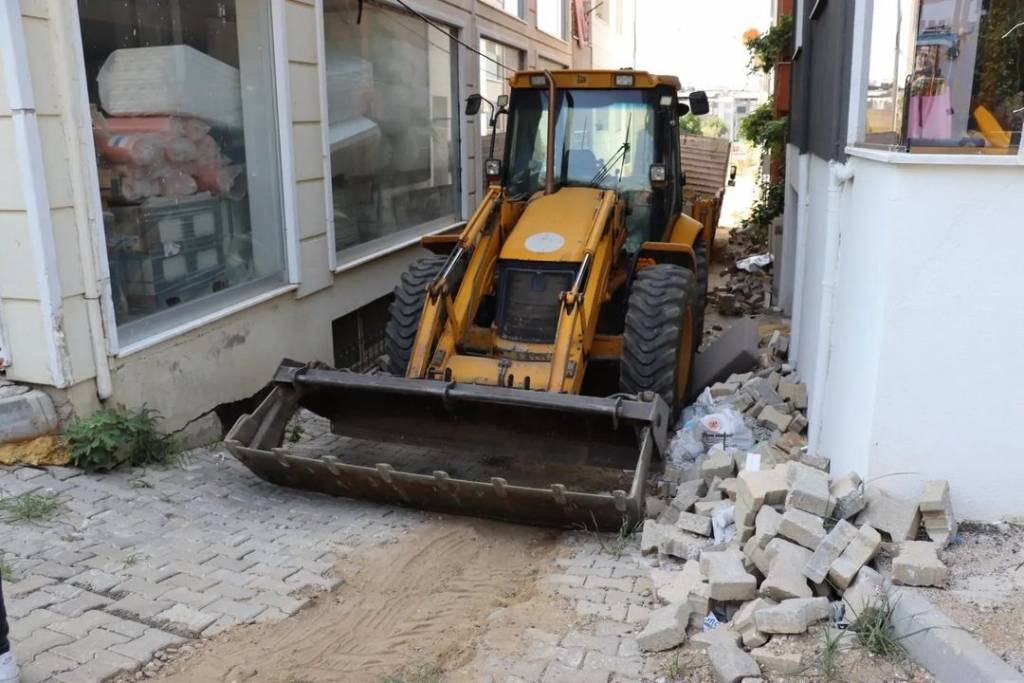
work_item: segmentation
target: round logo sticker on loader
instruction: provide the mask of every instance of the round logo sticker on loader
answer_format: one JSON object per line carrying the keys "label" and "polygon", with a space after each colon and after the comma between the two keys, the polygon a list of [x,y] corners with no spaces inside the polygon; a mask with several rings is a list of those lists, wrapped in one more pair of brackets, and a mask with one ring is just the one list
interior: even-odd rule
{"label": "round logo sticker on loader", "polygon": [[530,236],[525,242],[525,247],[528,251],[536,253],[550,253],[559,249],[565,244],[565,240],[561,235],[551,232],[541,232]]}

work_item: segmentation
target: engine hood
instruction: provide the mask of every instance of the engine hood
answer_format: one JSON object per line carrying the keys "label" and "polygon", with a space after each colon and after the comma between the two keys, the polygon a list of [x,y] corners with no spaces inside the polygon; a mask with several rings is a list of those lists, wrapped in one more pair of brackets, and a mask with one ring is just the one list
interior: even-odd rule
{"label": "engine hood", "polygon": [[601,204],[602,195],[606,190],[581,187],[564,187],[550,195],[546,195],[531,201],[502,247],[500,258],[504,260],[520,260],[550,262],[582,262],[587,235]]}

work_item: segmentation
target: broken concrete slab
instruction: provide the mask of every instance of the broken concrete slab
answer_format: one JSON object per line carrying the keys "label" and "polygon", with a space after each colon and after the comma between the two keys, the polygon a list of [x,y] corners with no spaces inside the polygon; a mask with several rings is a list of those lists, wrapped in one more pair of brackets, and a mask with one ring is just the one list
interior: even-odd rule
{"label": "broken concrete slab", "polygon": [[862,567],[876,555],[881,545],[881,536],[875,529],[864,523],[843,552],[831,565],[828,572],[828,578],[837,587],[842,590],[846,590],[850,585]]}
{"label": "broken concrete slab", "polygon": [[769,564],[767,574],[759,589],[759,595],[779,601],[794,598],[809,598],[813,596],[813,592],[802,572],[811,556],[811,551],[781,538],[774,538],[764,550]]}
{"label": "broken concrete slab", "polygon": [[675,524],[676,528],[695,534],[706,537],[711,535],[712,531],[712,521],[710,517],[687,512],[678,512],[678,516]]}
{"label": "broken concrete slab", "polygon": [[735,549],[717,552],[705,552],[700,555],[700,567],[703,574],[707,579],[710,591],[710,597],[717,601],[742,601],[751,600],[756,596],[757,588],[757,579],[743,568],[743,554]]}
{"label": "broken concrete slab", "polygon": [[823,517],[828,516],[830,504],[829,477],[827,473],[800,463],[790,462],[787,466],[787,482],[789,489],[785,503],[786,509],[799,509]]}
{"label": "broken concrete slab", "polygon": [[755,622],[759,631],[769,634],[797,634],[806,632],[809,625],[822,620],[829,618],[831,612],[828,599],[821,597],[797,598],[785,600],[773,607],[759,611],[755,617]]}
{"label": "broken concrete slab", "polygon": [[698,557],[701,549],[710,545],[710,539],[691,534],[673,525],[664,524],[651,519],[645,520],[641,536],[641,553],[646,555],[658,552],[683,559],[694,559]]}
{"label": "broken concrete slab", "polygon": [[858,534],[857,528],[844,520],[840,520],[836,526],[826,535],[814,550],[810,559],[802,572],[812,583],[822,583],[826,577],[832,564],[836,561]]}
{"label": "broken concrete slab", "polygon": [[769,570],[770,563],[763,548],[758,545],[758,537],[755,535],[746,541],[743,546],[743,552],[753,566],[763,575],[767,575]]}
{"label": "broken concrete slab", "polygon": [[803,434],[806,430],[809,424],[807,418],[801,413],[796,413],[788,426],[788,432],[799,434]]}
{"label": "broken concrete slab", "polygon": [[948,569],[937,556],[938,545],[933,542],[929,541],[907,541],[900,544],[900,553],[892,562],[893,583],[912,586],[927,586],[944,587],[948,574]]}
{"label": "broken concrete slab", "polygon": [[663,525],[655,520],[648,519],[644,521],[641,536],[640,545],[641,553],[646,555],[656,553],[660,545],[662,536],[660,530]]}
{"label": "broken concrete slab", "polygon": [[694,511],[698,514],[710,517],[719,509],[723,507],[727,507],[732,505],[731,501],[716,500],[714,501],[700,501],[694,504]]}
{"label": "broken concrete slab", "polygon": [[756,402],[762,402],[766,406],[782,402],[782,398],[772,386],[767,378],[759,377],[753,377],[742,385],[743,390],[754,398]]}
{"label": "broken concrete slab", "polygon": [[826,536],[822,517],[793,507],[785,512],[779,525],[779,535],[784,537],[812,551],[818,547]]}
{"label": "broken concrete slab", "polygon": [[741,683],[745,678],[760,677],[760,669],[756,662],[745,652],[737,646],[723,643],[718,643],[708,648],[707,653],[717,683]]}
{"label": "broken concrete slab", "polygon": [[925,481],[924,490],[920,499],[919,505],[925,530],[931,540],[935,541],[941,547],[945,547],[956,534],[958,529],[952,506],[948,481],[944,480]]}
{"label": "broken concrete slab", "polygon": [[750,651],[750,655],[759,665],[763,671],[774,674],[783,675],[797,674],[804,670],[800,653],[782,653],[774,652],[766,647],[759,647]]}
{"label": "broken concrete slab", "polygon": [[874,484],[867,484],[864,489],[866,507],[857,517],[857,524],[866,523],[878,530],[889,534],[893,541],[913,540],[916,536],[921,523],[918,501],[896,495]]}
{"label": "broken concrete slab", "polygon": [[682,602],[660,608],[652,612],[647,624],[636,639],[641,650],[653,652],[671,649],[680,645],[686,640],[686,629],[690,615],[690,607],[688,603]]}
{"label": "broken concrete slab", "polygon": [[852,472],[834,480],[831,485],[830,492],[835,501],[833,516],[838,519],[849,519],[864,509],[866,502],[862,480],[856,473]]}
{"label": "broken concrete slab", "polygon": [[740,633],[733,629],[731,622],[729,624],[720,626],[710,631],[704,631],[694,635],[691,639],[691,644],[700,651],[705,651],[712,646],[718,644],[729,645],[739,647],[742,641]]}
{"label": "broken concrete slab", "polygon": [[721,336],[697,354],[694,361],[692,387],[701,388],[708,386],[717,380],[725,379],[735,372],[744,372],[757,361],[759,341],[758,322],[752,318],[739,318]]}

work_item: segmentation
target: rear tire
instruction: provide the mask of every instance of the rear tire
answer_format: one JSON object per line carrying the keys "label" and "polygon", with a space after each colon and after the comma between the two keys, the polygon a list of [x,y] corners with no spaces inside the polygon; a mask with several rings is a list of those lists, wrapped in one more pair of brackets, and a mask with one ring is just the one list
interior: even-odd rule
{"label": "rear tire", "polygon": [[424,305],[427,287],[441,271],[448,257],[443,255],[420,258],[411,264],[400,280],[394,291],[394,300],[389,309],[390,317],[385,327],[386,345],[388,356],[388,372],[395,376],[405,376],[407,370]]}
{"label": "rear tire", "polygon": [[620,367],[620,387],[623,392],[634,394],[647,391],[658,393],[668,405],[674,419],[684,400],[697,341],[696,326],[697,280],[693,272],[681,266],[670,264],[659,264],[643,269],[636,274],[630,293],[623,337],[623,352]]}

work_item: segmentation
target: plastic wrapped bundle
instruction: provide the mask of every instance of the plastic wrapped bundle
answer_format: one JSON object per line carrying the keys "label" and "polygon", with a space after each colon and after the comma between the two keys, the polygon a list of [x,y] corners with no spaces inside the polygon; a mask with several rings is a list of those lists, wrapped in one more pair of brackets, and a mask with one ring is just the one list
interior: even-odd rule
{"label": "plastic wrapped bundle", "polygon": [[128,164],[140,166],[150,166],[162,157],[163,147],[161,139],[159,135],[148,133],[137,133],[109,135],[97,130],[95,137],[98,150],[106,160],[113,164]]}

